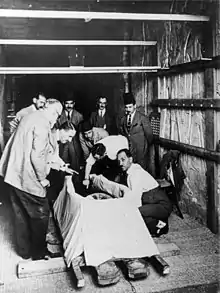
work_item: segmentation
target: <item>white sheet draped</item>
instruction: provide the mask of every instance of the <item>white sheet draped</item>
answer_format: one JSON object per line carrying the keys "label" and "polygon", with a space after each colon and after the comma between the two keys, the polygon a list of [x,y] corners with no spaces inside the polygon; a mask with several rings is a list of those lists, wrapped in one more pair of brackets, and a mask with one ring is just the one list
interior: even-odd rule
{"label": "white sheet draped", "polygon": [[138,209],[129,201],[123,198],[100,200],[96,200],[89,198],[85,198],[76,193],[71,181],[71,177],[67,177],[62,191],[54,204],[54,210],[55,216],[59,224],[62,236],[64,241],[63,245],[65,252],[65,258],[68,266],[70,266],[72,260],[84,252],[86,265],[97,266],[104,262],[114,258],[138,258],[160,254],[157,247],[147,229]]}

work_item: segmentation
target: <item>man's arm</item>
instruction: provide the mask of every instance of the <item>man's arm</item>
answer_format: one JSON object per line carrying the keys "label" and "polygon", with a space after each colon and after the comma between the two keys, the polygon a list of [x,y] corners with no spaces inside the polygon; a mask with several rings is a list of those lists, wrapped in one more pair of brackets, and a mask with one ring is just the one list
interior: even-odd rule
{"label": "man's arm", "polygon": [[85,160],[89,157],[90,151],[88,146],[84,138],[82,133],[80,131],[79,135],[79,139],[81,147],[83,152],[84,160]]}
{"label": "man's arm", "polygon": [[85,172],[85,176],[83,181],[83,185],[85,185],[88,189],[89,183],[89,178],[91,171],[92,167],[95,163],[96,161],[92,155],[93,154],[90,154],[86,162]]}
{"label": "man's arm", "polygon": [[41,182],[45,181],[47,174],[47,163],[48,147],[47,149],[49,139],[48,134],[49,129],[46,129],[40,126],[36,126],[33,132],[33,138],[31,154],[31,162],[36,175],[37,179]]}

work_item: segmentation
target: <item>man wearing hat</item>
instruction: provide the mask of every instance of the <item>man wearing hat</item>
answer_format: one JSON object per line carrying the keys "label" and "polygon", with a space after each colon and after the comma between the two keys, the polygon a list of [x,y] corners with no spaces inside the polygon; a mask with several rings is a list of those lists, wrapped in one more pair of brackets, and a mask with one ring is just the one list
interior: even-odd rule
{"label": "man wearing hat", "polygon": [[136,102],[132,93],[125,93],[123,96],[124,101],[125,113],[121,120],[120,125],[120,133],[128,138],[132,155],[134,159],[134,162],[140,164],[145,170],[147,166],[147,155],[148,149],[153,139],[153,135],[150,123],[147,117],[141,113],[136,109]]}
{"label": "man wearing hat", "polygon": [[96,143],[100,140],[108,136],[109,135],[107,131],[105,129],[97,127],[92,127],[90,121],[85,121],[82,125],[82,130],[79,135],[79,139],[83,153],[84,159],[86,161],[90,154],[90,152],[95,143]]}
{"label": "man wearing hat", "polygon": [[82,152],[81,147],[79,141],[79,128],[80,124],[83,120],[83,115],[76,110],[75,109],[75,98],[73,94],[71,93],[66,96],[64,100],[63,105],[64,107],[60,117],[57,122],[56,127],[58,128],[63,124],[67,122],[69,122],[74,125],[76,131],[76,135],[73,138],[71,142],[67,142],[66,144],[60,144],[60,156],[64,161],[65,163],[69,163],[71,168],[77,171],[79,171],[81,163],[82,157]]}

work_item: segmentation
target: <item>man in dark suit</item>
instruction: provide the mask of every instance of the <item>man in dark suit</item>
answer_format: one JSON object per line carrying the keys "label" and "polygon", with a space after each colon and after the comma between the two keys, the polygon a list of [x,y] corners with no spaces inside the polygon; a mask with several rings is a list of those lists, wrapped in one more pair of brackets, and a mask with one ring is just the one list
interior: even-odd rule
{"label": "man in dark suit", "polygon": [[149,147],[152,143],[153,137],[152,129],[149,121],[147,117],[141,113],[136,109],[136,102],[132,93],[125,93],[123,97],[124,99],[125,114],[122,118],[120,124],[120,130],[119,128],[120,133],[128,138],[131,152],[134,159],[134,162],[140,164],[142,168],[146,170],[147,164],[147,155]]}
{"label": "man in dark suit", "polygon": [[83,120],[83,118],[82,114],[75,110],[75,100],[73,94],[69,94],[65,99],[63,104],[64,108],[58,121],[56,126],[58,128],[63,124],[66,122],[71,122],[74,126],[76,131],[76,135],[73,138],[71,142],[67,142],[66,144],[61,144],[60,147],[59,153],[61,158],[63,159],[65,163],[69,163],[71,168],[74,170],[79,171],[81,162],[82,160],[82,150],[79,141],[79,128],[80,124]]}
{"label": "man in dark suit", "polygon": [[97,101],[97,109],[96,111],[91,113],[90,120],[92,127],[103,128],[111,135],[116,133],[116,127],[113,119],[109,114],[107,110],[107,98],[105,97],[100,96]]}

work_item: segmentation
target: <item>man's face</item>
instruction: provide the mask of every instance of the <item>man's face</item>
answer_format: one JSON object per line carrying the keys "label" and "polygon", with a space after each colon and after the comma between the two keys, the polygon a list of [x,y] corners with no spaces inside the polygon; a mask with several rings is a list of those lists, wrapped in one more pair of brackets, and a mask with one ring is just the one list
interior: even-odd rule
{"label": "man's face", "polygon": [[38,98],[34,98],[33,100],[33,104],[34,103],[37,110],[45,108],[46,102],[46,97],[42,95],[39,95]]}
{"label": "man's face", "polygon": [[64,105],[64,109],[68,111],[69,111],[73,110],[75,103],[71,100],[69,101],[65,101]]}
{"label": "man's face", "polygon": [[136,109],[136,105],[132,104],[129,104],[125,105],[125,113],[126,115],[133,114]]}
{"label": "man's face", "polygon": [[120,167],[121,167],[122,171],[126,172],[130,167],[132,163],[132,157],[129,158],[125,153],[126,152],[122,152],[117,156],[117,160]]}
{"label": "man's face", "polygon": [[100,98],[98,102],[98,109],[100,110],[104,110],[106,107],[107,103],[107,99],[105,98]]}
{"label": "man's face", "polygon": [[84,132],[84,135],[87,140],[92,141],[93,137],[93,133],[92,128],[91,130]]}
{"label": "man's face", "polygon": [[59,130],[59,141],[64,144],[68,142],[71,142],[73,137],[75,136],[76,132],[76,130],[74,129],[66,130],[63,129]]}

